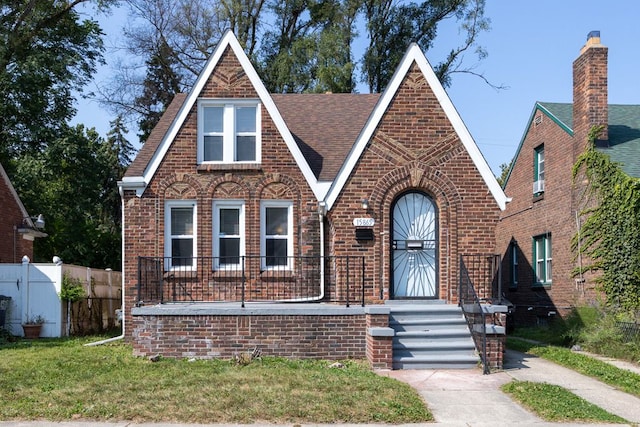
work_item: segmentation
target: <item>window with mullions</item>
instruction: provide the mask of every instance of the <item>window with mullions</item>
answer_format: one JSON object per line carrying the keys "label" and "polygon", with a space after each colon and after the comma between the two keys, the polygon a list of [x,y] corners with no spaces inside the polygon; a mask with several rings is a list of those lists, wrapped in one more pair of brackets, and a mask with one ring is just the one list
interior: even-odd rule
{"label": "window with mullions", "polygon": [[262,268],[291,268],[290,257],[293,251],[293,243],[292,232],[293,234],[292,202],[286,201],[263,201],[261,204],[261,242]]}
{"label": "window with mullions", "polygon": [[511,279],[509,285],[511,289],[516,289],[518,286],[518,246],[516,242],[512,241],[510,245],[510,250],[511,272]]}
{"label": "window with mullions", "polygon": [[552,245],[551,234],[544,234],[533,238],[533,266],[537,285],[550,285],[552,281]]}
{"label": "window with mullions", "polygon": [[198,106],[198,163],[234,163],[238,162],[249,163],[258,163],[260,159],[260,114],[259,105],[254,101],[230,101],[200,100]]}
{"label": "window with mullions", "polygon": [[245,239],[244,222],[244,202],[236,200],[222,200],[213,202],[213,243],[214,269],[236,269],[241,268],[241,257],[245,255],[244,243]]}
{"label": "window with mullions", "polygon": [[167,201],[165,209],[165,256],[168,257],[167,267],[171,269],[176,268],[190,268],[194,267],[194,261],[196,254],[196,203],[192,201]]}

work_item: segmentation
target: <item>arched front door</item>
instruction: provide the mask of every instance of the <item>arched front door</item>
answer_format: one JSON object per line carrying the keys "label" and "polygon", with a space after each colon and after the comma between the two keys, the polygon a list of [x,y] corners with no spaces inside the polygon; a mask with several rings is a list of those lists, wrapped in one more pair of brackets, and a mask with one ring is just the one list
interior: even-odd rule
{"label": "arched front door", "polygon": [[436,205],[430,197],[420,192],[410,192],[402,195],[393,203],[391,220],[392,228],[391,234],[392,242],[392,298],[438,298],[437,231],[438,216]]}

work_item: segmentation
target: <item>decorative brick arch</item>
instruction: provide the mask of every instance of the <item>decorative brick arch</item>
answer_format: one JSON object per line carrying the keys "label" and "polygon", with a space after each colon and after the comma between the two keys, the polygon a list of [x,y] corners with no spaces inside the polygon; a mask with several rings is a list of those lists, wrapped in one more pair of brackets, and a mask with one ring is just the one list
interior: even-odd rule
{"label": "decorative brick arch", "polygon": [[248,184],[241,178],[232,174],[226,174],[219,176],[215,179],[211,180],[207,188],[207,194],[210,199],[236,199],[251,200],[252,192]]}
{"label": "decorative brick arch", "polygon": [[199,200],[203,195],[203,189],[199,181],[193,176],[189,174],[176,173],[170,175],[158,183],[158,193],[161,198],[165,200],[185,200],[192,199]]}
{"label": "decorative brick arch", "polygon": [[391,229],[390,218],[391,207],[393,203],[401,194],[413,190],[424,192],[432,198],[439,211],[439,296],[451,302],[457,302],[458,253],[457,232],[458,213],[462,206],[462,198],[457,188],[447,175],[443,174],[439,170],[418,161],[414,161],[400,168],[394,170],[381,177],[376,183],[369,199],[369,204],[376,217],[377,231],[380,236],[384,236],[378,246],[378,252],[376,258],[377,281],[379,285],[378,292],[383,299],[389,299],[389,286],[391,278],[390,269],[390,239],[389,234]]}

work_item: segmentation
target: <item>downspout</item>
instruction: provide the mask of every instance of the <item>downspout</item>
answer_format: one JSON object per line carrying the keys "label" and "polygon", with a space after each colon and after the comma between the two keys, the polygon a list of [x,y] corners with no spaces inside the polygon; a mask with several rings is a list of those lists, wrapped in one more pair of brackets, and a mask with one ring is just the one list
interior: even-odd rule
{"label": "downspout", "polygon": [[[125,234],[123,231],[121,241],[121,252],[123,255],[121,262],[122,275],[121,282],[121,319],[122,331],[121,335],[103,340],[85,344],[85,346],[96,346],[120,340],[125,337],[125,282],[125,263],[124,253],[125,247]],[[124,213],[124,196],[122,186],[119,186],[119,191],[121,198],[121,218],[122,230],[124,231],[125,220]]]}
{"label": "downspout", "polygon": [[325,293],[325,250],[324,227],[324,218],[326,214],[326,201],[320,201],[318,205],[318,215],[319,223],[320,243],[320,295],[318,299],[320,300],[324,299]]}

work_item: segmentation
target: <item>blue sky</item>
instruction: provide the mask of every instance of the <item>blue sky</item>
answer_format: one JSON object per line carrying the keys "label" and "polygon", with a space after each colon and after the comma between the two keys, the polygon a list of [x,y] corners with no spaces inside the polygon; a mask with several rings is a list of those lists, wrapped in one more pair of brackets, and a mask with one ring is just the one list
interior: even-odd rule
{"label": "blue sky", "polygon": [[[491,20],[491,30],[481,35],[478,42],[488,51],[488,57],[480,63],[475,71],[483,73],[489,81],[508,88],[499,91],[487,85],[479,78],[468,75],[456,75],[447,91],[453,103],[495,174],[499,174],[500,164],[509,162],[515,153],[534,105],[535,101],[558,102],[572,102],[572,65],[591,30],[600,30],[602,43],[609,48],[609,104],[640,104],[640,0],[537,0],[533,2],[522,0],[487,0],[485,13]],[[74,121],[97,129],[101,135],[105,135],[113,118],[92,99],[78,102],[79,113]],[[118,45],[118,39],[126,14],[121,11],[109,17],[98,17],[107,35],[107,47]],[[446,39],[458,31],[448,26],[440,29],[438,45],[425,54],[434,65],[447,53],[439,47],[446,49],[453,45]],[[108,52],[106,56],[108,61],[96,78],[97,83],[106,83],[114,63],[109,62],[118,56],[118,52]],[[131,135],[131,142],[137,142],[137,136]],[[476,60],[469,56],[469,64]]]}

